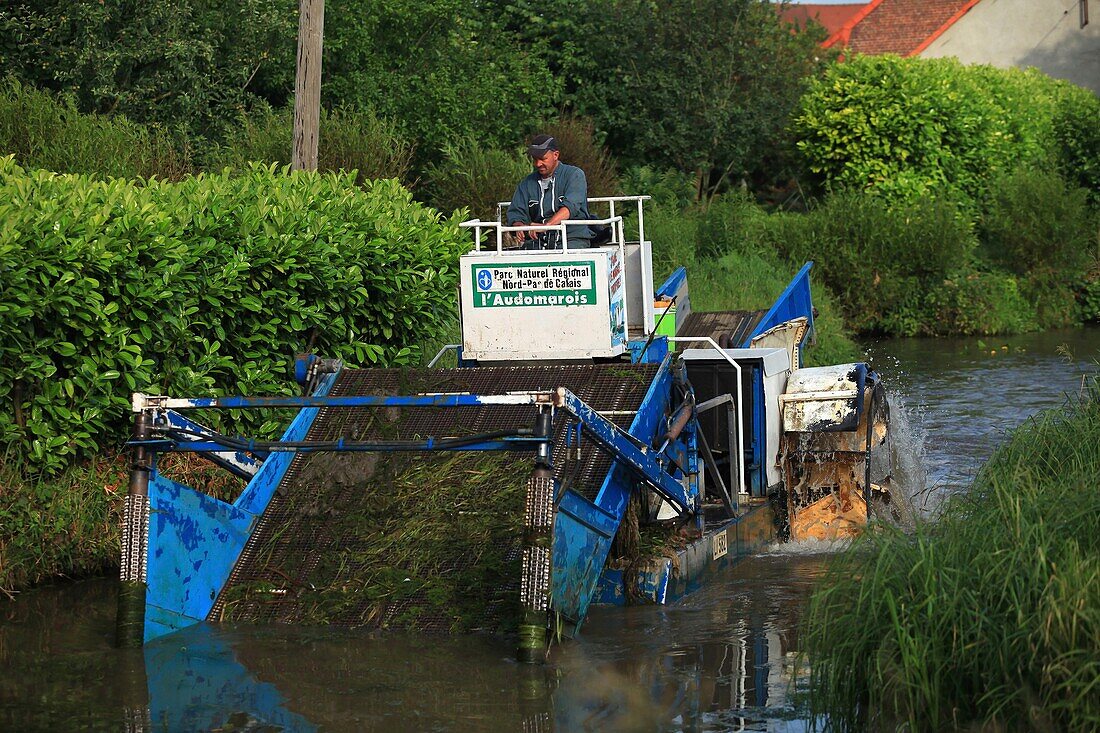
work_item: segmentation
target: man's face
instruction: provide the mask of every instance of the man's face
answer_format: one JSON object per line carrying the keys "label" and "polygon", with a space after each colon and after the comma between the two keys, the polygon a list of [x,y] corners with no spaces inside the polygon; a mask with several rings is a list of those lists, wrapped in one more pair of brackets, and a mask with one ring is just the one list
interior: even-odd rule
{"label": "man's face", "polygon": [[553,174],[558,164],[559,158],[559,151],[548,151],[540,158],[532,158],[532,162],[535,169],[542,178],[547,178]]}

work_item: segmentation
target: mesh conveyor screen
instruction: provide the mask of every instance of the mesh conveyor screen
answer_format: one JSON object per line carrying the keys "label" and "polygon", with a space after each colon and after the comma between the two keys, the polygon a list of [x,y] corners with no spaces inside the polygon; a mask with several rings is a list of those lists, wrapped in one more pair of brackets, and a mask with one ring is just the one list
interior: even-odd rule
{"label": "mesh conveyor screen", "polygon": [[[534,464],[532,453],[490,452],[440,453],[310,453],[296,456],[210,614],[210,620],[405,627],[439,631],[510,627],[518,611],[518,587],[525,486]],[[567,388],[622,427],[629,427],[658,370],[657,365],[612,365],[487,367],[441,370],[344,370],[329,394],[336,396],[464,392],[486,394]],[[488,406],[453,408],[322,408],[308,434],[308,440],[401,440],[468,435],[485,431],[533,427],[536,410],[530,406]],[[579,460],[566,454],[566,417],[560,413],[554,424],[555,478],[593,499],[611,466],[609,458],[586,441]]]}

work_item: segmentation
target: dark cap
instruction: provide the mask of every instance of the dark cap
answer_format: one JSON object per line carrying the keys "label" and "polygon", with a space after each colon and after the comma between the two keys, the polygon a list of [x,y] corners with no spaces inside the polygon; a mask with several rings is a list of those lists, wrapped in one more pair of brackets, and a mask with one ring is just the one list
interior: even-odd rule
{"label": "dark cap", "polygon": [[559,150],[556,140],[553,136],[541,134],[534,137],[527,149],[528,156],[534,158],[542,158],[547,152]]}

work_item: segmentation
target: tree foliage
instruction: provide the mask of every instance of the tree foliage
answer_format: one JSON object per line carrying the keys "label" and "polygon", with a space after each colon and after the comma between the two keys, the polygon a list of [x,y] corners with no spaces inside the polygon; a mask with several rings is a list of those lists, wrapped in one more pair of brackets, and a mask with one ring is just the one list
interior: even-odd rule
{"label": "tree foliage", "polygon": [[156,122],[197,135],[216,136],[226,123],[261,99],[282,102],[293,89],[296,16],[293,0],[242,0],[230,3],[199,0],[41,0],[31,3],[15,1],[0,12],[0,65],[21,79],[40,87],[70,94],[82,112],[118,113],[140,122]]}
{"label": "tree foliage", "polygon": [[964,65],[954,59],[903,59],[896,56],[863,56],[832,66],[804,97],[795,124],[799,146],[810,170],[819,175],[829,188],[874,186],[900,196],[924,195],[948,187],[974,199],[985,196],[990,179],[1021,164],[1038,168],[1056,166],[1070,148],[1082,153],[1085,148],[1073,132],[1089,130],[1087,125],[1072,125],[1070,110],[1097,109],[1094,94],[1036,71]]}
{"label": "tree foliage", "polygon": [[542,60],[488,23],[481,12],[460,0],[385,0],[331,0],[326,7],[326,25],[323,98],[329,103],[373,110],[377,115],[394,119],[416,140],[423,160],[461,139],[472,139],[485,146],[512,147],[537,123],[551,116],[559,103],[561,86]]}
{"label": "tree foliage", "polygon": [[787,118],[803,92],[807,79],[823,66],[820,30],[797,32],[779,20],[774,4],[757,0],[673,0],[657,3],[646,0],[616,0],[595,12],[581,15],[573,44],[562,40],[559,64],[567,81],[567,99],[578,114],[590,117],[607,136],[607,143],[626,163],[649,164],[696,172],[701,194],[709,194],[729,182],[755,172],[784,139]]}

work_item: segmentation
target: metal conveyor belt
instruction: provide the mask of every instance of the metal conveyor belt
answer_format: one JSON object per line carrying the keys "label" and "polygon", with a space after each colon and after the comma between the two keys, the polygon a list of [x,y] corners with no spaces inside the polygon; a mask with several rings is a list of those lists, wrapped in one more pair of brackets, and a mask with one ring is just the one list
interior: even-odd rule
{"label": "metal conveyor belt", "polygon": [[[519,556],[523,518],[524,487],[533,467],[533,453],[307,453],[297,454],[211,611],[208,620],[415,628],[433,631],[506,628],[518,605]],[[614,364],[487,367],[439,370],[343,370],[330,393],[334,396],[460,392],[494,394],[565,387],[620,426],[629,427],[659,369],[657,365]],[[535,411],[529,406],[485,406],[450,408],[323,408],[309,431],[307,440],[397,440],[464,435],[533,426]],[[554,426],[555,478],[587,497],[594,498],[610,468],[610,458],[587,442],[579,460],[565,450],[566,417],[559,415]]]}

